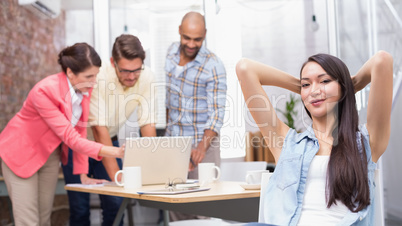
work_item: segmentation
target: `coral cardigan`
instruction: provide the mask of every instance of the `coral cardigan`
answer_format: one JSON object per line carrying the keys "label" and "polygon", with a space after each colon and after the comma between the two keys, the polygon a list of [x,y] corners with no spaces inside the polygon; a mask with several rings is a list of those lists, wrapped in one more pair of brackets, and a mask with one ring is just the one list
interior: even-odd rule
{"label": "coral cardigan", "polygon": [[63,164],[67,164],[68,151],[68,147],[75,151],[73,156],[74,174],[88,173],[88,156],[98,160],[102,159],[98,155],[98,154],[103,145],[86,139],[87,131],[86,123],[88,119],[90,96],[84,96],[81,104],[82,108],[82,114],[80,120],[74,128],[71,124],[72,110],[71,96],[67,80],[66,74],[62,72],[47,77],[36,84],[29,93],[21,109],[10,121],[4,130],[0,133],[0,156],[10,169],[18,176],[23,178],[27,178],[31,176],[43,166],[52,152],[63,142],[61,156]]}

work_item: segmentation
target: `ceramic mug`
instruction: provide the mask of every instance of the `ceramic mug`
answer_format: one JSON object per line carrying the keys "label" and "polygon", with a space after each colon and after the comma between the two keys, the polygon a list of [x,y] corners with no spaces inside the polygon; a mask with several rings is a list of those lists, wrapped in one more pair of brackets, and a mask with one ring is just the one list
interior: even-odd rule
{"label": "ceramic mug", "polygon": [[[137,166],[133,167],[124,167],[123,170],[119,170],[115,175],[115,181],[118,186],[124,186],[124,188],[130,189],[134,189],[139,188],[142,186],[141,169],[141,167]],[[118,176],[121,172],[123,174],[122,179],[123,184],[117,180]]]}
{"label": "ceramic mug", "polygon": [[213,182],[219,180],[220,176],[220,168],[213,163],[200,163],[198,164],[198,168],[199,182],[200,186],[203,186]]}
{"label": "ceramic mug", "polygon": [[247,171],[245,179],[247,184],[261,184],[262,174],[265,173],[269,173],[269,171],[267,170],[255,170],[251,171]]}

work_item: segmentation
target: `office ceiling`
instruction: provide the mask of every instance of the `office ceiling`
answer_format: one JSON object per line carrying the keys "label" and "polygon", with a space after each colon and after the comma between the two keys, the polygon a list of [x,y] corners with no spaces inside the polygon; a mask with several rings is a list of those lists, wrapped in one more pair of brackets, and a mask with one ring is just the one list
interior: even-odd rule
{"label": "office ceiling", "polygon": [[[203,0],[168,0],[170,1],[162,0],[109,0],[110,4],[110,8],[136,8],[140,7],[142,8],[159,6],[164,7],[168,4],[170,6],[194,5],[198,5]],[[88,9],[92,9],[92,4],[93,0],[61,0],[61,5],[63,10],[71,10]]]}
{"label": "office ceiling", "polygon": [[[93,0],[61,0],[62,9],[67,10],[87,9],[92,9],[92,4]],[[145,1],[139,0],[109,0],[110,2],[110,7],[112,8],[116,8],[123,7],[126,5],[128,6],[134,4],[143,2]]]}

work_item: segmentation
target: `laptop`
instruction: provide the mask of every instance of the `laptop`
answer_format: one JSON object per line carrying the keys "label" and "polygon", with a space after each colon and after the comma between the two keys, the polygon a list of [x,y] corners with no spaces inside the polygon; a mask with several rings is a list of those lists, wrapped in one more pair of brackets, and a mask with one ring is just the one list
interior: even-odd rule
{"label": "laptop", "polygon": [[130,138],[126,138],[124,159],[123,160],[123,167],[134,166],[140,166],[142,175],[142,185],[165,184],[173,182],[186,182],[187,178],[192,144],[192,136],[181,136],[179,137],[152,137]]}

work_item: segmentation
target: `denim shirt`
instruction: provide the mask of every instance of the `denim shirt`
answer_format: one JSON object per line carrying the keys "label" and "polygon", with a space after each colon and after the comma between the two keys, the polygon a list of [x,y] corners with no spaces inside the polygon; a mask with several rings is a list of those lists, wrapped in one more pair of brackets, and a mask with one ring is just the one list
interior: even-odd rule
{"label": "denim shirt", "polygon": [[[285,139],[281,154],[274,173],[271,177],[266,189],[265,194],[263,220],[266,223],[277,225],[297,225],[301,214],[303,198],[306,186],[306,181],[310,164],[319,149],[318,141],[313,130],[310,126],[304,133],[298,133],[293,129],[289,129]],[[372,225],[374,221],[374,195],[375,193],[374,174],[377,164],[373,162],[371,156],[371,149],[369,143],[369,135],[365,125],[359,127],[357,134],[357,142],[360,153],[362,151],[361,138],[362,137],[367,157],[368,165],[368,177],[370,193],[370,205],[364,209],[356,213],[349,211],[339,223],[338,225]]]}

